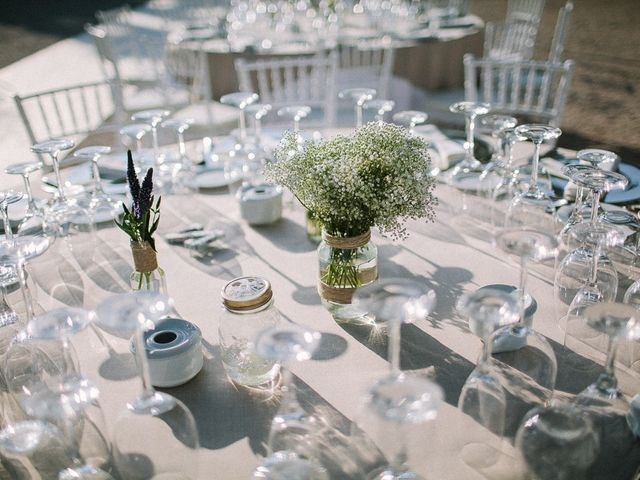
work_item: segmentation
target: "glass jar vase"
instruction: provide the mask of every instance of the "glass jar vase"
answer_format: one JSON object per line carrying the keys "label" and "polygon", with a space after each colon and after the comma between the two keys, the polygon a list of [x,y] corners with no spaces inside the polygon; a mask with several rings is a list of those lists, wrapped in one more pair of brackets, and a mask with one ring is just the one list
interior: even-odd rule
{"label": "glass jar vase", "polygon": [[143,242],[131,241],[130,245],[131,247],[134,264],[134,270],[130,277],[131,286],[133,290],[140,290],[158,292],[168,297],[165,275],[164,271],[158,266],[157,257],[157,253],[148,242],[144,241]]}
{"label": "glass jar vase", "polygon": [[223,309],[219,322],[219,340],[222,362],[229,378],[240,385],[253,386],[264,385],[274,380],[279,372],[279,366],[276,362],[263,358],[254,351],[254,342],[260,332],[269,328],[275,327],[281,320],[280,313],[274,305],[272,291],[270,284],[266,279],[255,276],[238,277],[226,284],[222,291],[222,299]]}
{"label": "glass jar vase", "polygon": [[351,306],[352,297],[358,287],[368,285],[376,281],[378,277],[377,260],[377,248],[371,241],[370,229],[361,235],[350,237],[343,237],[328,235],[325,231],[318,249],[319,273],[318,291],[324,305],[330,312],[336,321],[350,323],[370,323],[365,313]]}

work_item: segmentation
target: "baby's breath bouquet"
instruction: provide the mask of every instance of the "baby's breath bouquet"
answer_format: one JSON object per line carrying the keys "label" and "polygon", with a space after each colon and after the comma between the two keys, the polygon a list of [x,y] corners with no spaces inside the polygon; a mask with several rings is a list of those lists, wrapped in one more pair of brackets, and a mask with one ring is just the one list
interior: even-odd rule
{"label": "baby's breath bouquet", "polygon": [[[399,240],[408,236],[404,224],[407,219],[425,218],[430,221],[435,217],[434,207],[438,200],[433,196],[434,181],[427,173],[431,167],[426,142],[401,127],[391,124],[377,122],[367,124],[348,136],[340,136],[317,143],[308,142],[300,145],[295,134],[288,133],[273,153],[277,161],[267,167],[268,179],[287,187],[324,229],[324,240],[360,238],[368,243],[370,228],[377,227],[382,234]],[[366,282],[362,277],[363,270],[356,261],[359,249],[365,247],[347,241],[341,248],[333,248],[324,269],[321,262],[321,283],[332,288],[354,289]],[[343,303],[350,303],[350,294]]]}

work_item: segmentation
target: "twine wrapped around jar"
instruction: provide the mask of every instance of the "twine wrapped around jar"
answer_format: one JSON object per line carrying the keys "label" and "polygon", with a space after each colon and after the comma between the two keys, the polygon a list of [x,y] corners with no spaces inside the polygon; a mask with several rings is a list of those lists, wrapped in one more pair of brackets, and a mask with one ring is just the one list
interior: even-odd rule
{"label": "twine wrapped around jar", "polygon": [[[359,235],[351,237],[342,237],[332,236],[323,231],[323,240],[326,245],[334,249],[349,250],[355,250],[363,247],[367,245],[371,238],[371,232],[369,230]],[[321,297],[328,301],[340,304],[350,304],[357,287],[342,287],[330,285],[320,280],[318,284],[318,292]],[[373,281],[377,278],[377,269],[368,271],[358,272],[358,277],[361,284],[366,284]]]}
{"label": "twine wrapped around jar", "polygon": [[147,273],[156,270],[158,267],[157,258],[157,254],[148,242],[135,242],[130,242],[134,264],[134,267],[137,272]]}

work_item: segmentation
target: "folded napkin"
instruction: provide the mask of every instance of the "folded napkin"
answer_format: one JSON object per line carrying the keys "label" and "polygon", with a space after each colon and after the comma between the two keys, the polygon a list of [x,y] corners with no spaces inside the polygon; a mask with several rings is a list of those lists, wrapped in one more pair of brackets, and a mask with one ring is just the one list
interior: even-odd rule
{"label": "folded napkin", "polygon": [[423,138],[429,143],[429,147],[432,159],[432,167],[438,168],[442,171],[446,170],[465,158],[465,151],[463,145],[455,141],[450,139],[434,125],[428,125],[422,125],[415,128],[415,133]]}

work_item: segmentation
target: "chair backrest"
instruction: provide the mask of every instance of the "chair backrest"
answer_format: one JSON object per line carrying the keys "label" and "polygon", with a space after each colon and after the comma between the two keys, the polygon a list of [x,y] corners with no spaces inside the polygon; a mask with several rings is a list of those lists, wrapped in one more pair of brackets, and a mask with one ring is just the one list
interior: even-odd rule
{"label": "chair backrest", "polygon": [[117,124],[123,120],[122,112],[115,100],[112,83],[108,81],[99,81],[22,95],[17,94],[13,96],[17,108],[31,142],[36,143],[52,138],[65,137],[83,136],[110,123]]}
{"label": "chair backrest", "polygon": [[508,0],[507,9],[505,21],[506,23],[521,22],[538,25],[540,22],[545,3],[545,0]]}
{"label": "chair backrest", "polygon": [[337,48],[337,54],[339,58],[337,76],[337,90],[359,87],[372,88],[376,89],[378,98],[387,98],[395,56],[395,50],[389,41],[370,40],[339,44]]}
{"label": "chair backrest", "polygon": [[235,64],[240,90],[254,92],[258,94],[262,103],[270,103],[275,109],[289,105],[304,104],[322,112],[322,125],[331,126],[335,124],[336,114],[336,86],[337,56],[334,51],[328,55],[324,55],[250,61],[243,59],[236,59]]}
{"label": "chair backrest", "polygon": [[489,103],[494,111],[535,118],[555,126],[559,125],[566,101],[574,67],[573,61],[568,60],[563,63],[553,63],[541,61],[517,61],[513,62],[474,58],[470,53],[464,56],[465,80],[465,99],[469,101],[480,101]]}
{"label": "chair backrest", "polygon": [[569,0],[564,6],[560,8],[556,24],[551,46],[548,59],[551,62],[561,62],[568,33],[569,25],[572,13],[574,8],[574,4],[572,0]]}
{"label": "chair backrest", "polygon": [[535,45],[535,39],[537,31],[528,24],[523,22],[501,23],[487,22],[485,28],[485,35],[483,53],[483,58],[491,59],[512,60],[526,60],[532,58]]}

